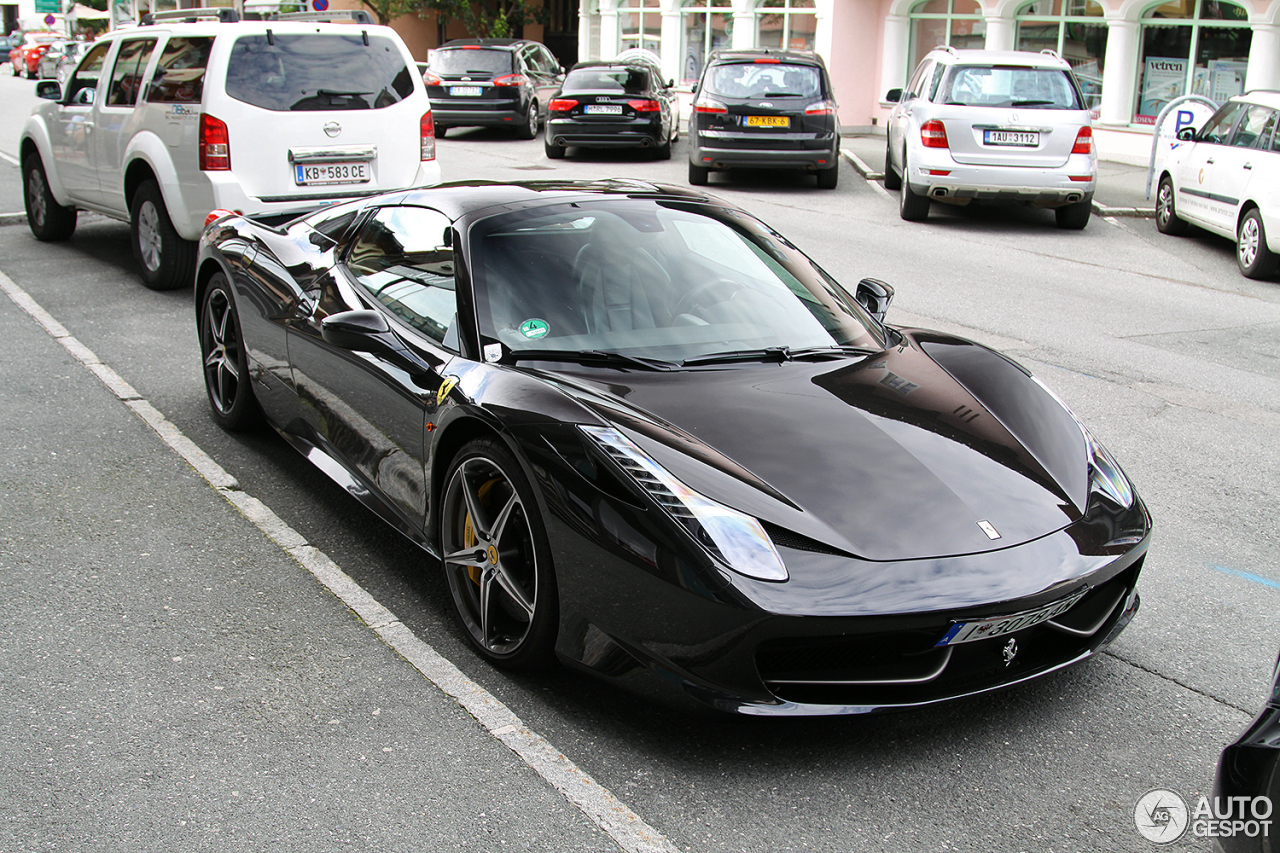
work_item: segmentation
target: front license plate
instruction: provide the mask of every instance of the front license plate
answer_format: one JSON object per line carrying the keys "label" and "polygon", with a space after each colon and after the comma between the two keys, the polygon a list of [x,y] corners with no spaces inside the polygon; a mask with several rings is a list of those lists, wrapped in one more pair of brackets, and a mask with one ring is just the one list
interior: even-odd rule
{"label": "front license plate", "polygon": [[1017,614],[982,620],[953,623],[941,640],[935,646],[953,645],[987,639],[1013,633],[1049,620],[1065,612],[1075,605],[1088,590],[1087,586],[1067,598],[1038,609]]}
{"label": "front license plate", "polygon": [[775,127],[788,128],[790,122],[789,117],[785,116],[746,116],[746,126],[755,127]]}
{"label": "front license plate", "polygon": [[608,105],[595,104],[584,106],[584,113],[589,114],[598,114],[621,115],[623,111],[622,105]]}
{"label": "front license plate", "polygon": [[463,86],[453,86],[448,88],[450,96],[465,97],[477,97],[481,95],[481,87]]}
{"label": "front license plate", "polygon": [[295,164],[295,184],[302,186],[332,184],[348,184],[369,182],[370,178],[369,164],[365,162],[349,162],[312,165]]}
{"label": "front license plate", "polygon": [[984,130],[984,144],[993,145],[1029,147],[1036,147],[1039,143],[1039,132],[1012,131]]}

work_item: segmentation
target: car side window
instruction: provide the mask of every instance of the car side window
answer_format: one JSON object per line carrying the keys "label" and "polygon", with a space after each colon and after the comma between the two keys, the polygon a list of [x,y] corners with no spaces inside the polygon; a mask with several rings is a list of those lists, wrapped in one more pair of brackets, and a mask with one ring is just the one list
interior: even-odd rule
{"label": "car side window", "polygon": [[107,54],[112,46],[112,42],[103,42],[88,52],[69,80],[64,95],[63,102],[67,104],[77,104],[90,103],[102,75]]}
{"label": "car side window", "polygon": [[156,38],[123,40],[113,68],[106,101],[107,106],[120,106],[131,107],[135,105],[142,83],[144,72],[157,42]]}
{"label": "car side window", "polygon": [[372,297],[405,322],[447,348],[457,352],[455,269],[453,249],[445,243],[452,223],[439,211],[414,206],[389,206],[382,208],[366,221],[352,245],[346,265],[356,280]]}
{"label": "car side window", "polygon": [[1218,144],[1224,144],[1229,137],[1244,104],[1237,102],[1226,104],[1213,115],[1197,136],[1197,141]]}
{"label": "car side window", "polygon": [[945,71],[945,66],[939,63],[934,65],[932,76],[927,88],[928,92],[928,99],[931,101],[935,100],[942,79]]}
{"label": "car side window", "polygon": [[1248,105],[1243,115],[1230,139],[1230,146],[1252,148],[1258,146],[1259,142],[1264,136],[1272,111],[1268,108],[1257,105]]}
{"label": "car side window", "polygon": [[907,94],[914,96],[918,96],[922,88],[924,79],[934,64],[931,60],[925,59],[920,65],[911,79],[907,87]]}
{"label": "car side window", "polygon": [[156,69],[146,95],[147,102],[166,103],[200,103],[202,99],[202,89],[209,53],[213,43],[213,37],[173,37],[164,45]]}

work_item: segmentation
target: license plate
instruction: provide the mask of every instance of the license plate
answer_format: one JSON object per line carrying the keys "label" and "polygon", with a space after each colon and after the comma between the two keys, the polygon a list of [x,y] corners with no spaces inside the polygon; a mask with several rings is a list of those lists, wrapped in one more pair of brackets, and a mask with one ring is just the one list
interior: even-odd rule
{"label": "license plate", "polygon": [[1009,146],[1036,147],[1039,143],[1039,132],[984,130],[984,144]]}
{"label": "license plate", "polygon": [[448,88],[450,96],[465,97],[477,97],[481,95],[481,87],[467,86],[453,86]]}
{"label": "license plate", "polygon": [[954,645],[997,637],[1016,632],[1047,621],[1067,611],[1077,603],[1088,590],[1087,586],[1067,598],[1038,609],[1017,614],[981,620],[954,623],[935,646]]}
{"label": "license plate", "polygon": [[785,116],[746,116],[746,126],[763,127],[789,127],[789,117]]}
{"label": "license plate", "polygon": [[594,105],[584,105],[584,112],[587,114],[600,114],[621,115],[623,110],[621,105],[604,105],[596,104]]}
{"label": "license plate", "polygon": [[369,164],[365,162],[348,162],[311,165],[295,164],[295,183],[300,186],[313,185],[363,183],[370,180]]}

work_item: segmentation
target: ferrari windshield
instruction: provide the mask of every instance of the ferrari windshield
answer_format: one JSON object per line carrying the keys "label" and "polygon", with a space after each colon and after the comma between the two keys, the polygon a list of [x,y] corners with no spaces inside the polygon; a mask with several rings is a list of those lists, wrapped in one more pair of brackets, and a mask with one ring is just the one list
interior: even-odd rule
{"label": "ferrari windshield", "polygon": [[674,363],[731,353],[809,351],[828,349],[878,349],[884,345],[878,325],[829,277],[783,237],[748,215],[731,209],[691,202],[634,198],[556,205],[497,216],[478,223],[471,231],[470,254],[480,332],[486,345],[498,342],[518,359],[520,351],[613,353]]}

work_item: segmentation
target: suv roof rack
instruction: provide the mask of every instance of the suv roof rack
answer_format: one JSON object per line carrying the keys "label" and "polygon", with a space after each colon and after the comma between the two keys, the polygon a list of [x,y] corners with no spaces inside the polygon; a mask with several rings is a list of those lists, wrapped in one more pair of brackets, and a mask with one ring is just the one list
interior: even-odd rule
{"label": "suv roof rack", "polygon": [[146,13],[140,20],[140,26],[152,25],[158,22],[165,21],[196,22],[202,19],[216,19],[223,23],[234,23],[240,20],[239,13],[232,7],[199,7],[197,8],[168,10]]}
{"label": "suv roof rack", "polygon": [[1062,58],[1059,53],[1055,50],[1048,48],[1043,48],[1039,53],[1043,55],[1047,55],[1053,58],[1061,60]]}
{"label": "suv roof rack", "polygon": [[307,12],[273,13],[264,15],[264,20],[281,21],[293,21],[326,22],[348,21],[359,24],[371,25],[375,23],[367,10],[334,10],[322,12]]}
{"label": "suv roof rack", "polygon": [[935,46],[934,50],[940,50],[948,52],[953,55],[958,57],[959,53],[958,49],[952,45],[948,44]]}

